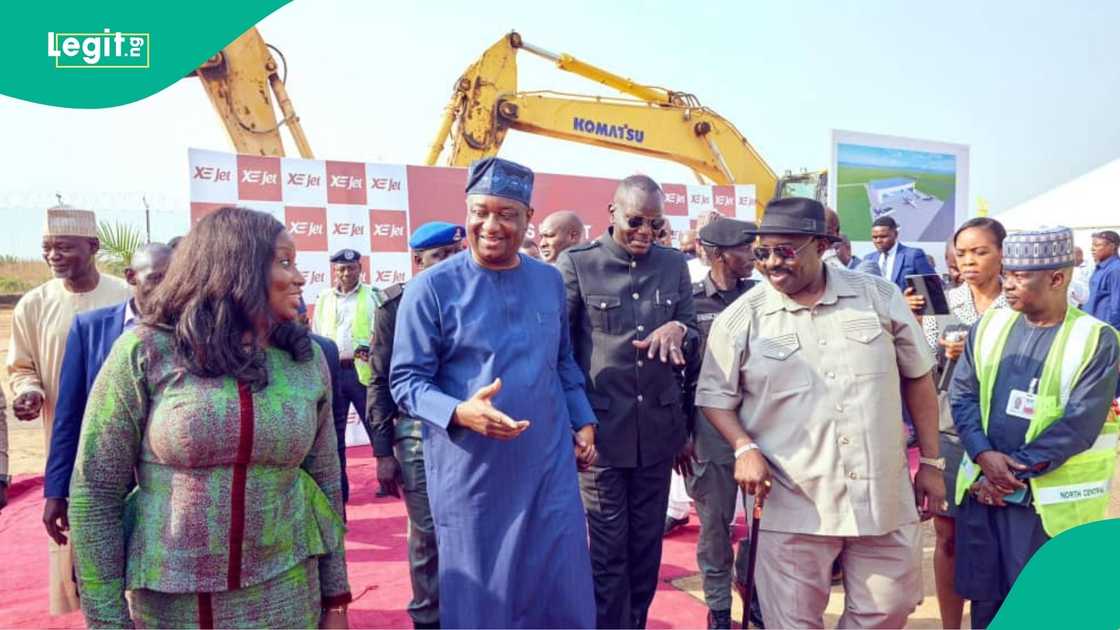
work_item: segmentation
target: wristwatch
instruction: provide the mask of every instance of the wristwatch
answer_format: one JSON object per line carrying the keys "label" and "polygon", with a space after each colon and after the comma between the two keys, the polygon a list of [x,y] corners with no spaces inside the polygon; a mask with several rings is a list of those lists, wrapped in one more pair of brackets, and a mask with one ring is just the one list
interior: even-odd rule
{"label": "wristwatch", "polygon": [[931,466],[941,471],[946,470],[946,461],[944,457],[931,458],[923,457],[919,457],[919,463]]}

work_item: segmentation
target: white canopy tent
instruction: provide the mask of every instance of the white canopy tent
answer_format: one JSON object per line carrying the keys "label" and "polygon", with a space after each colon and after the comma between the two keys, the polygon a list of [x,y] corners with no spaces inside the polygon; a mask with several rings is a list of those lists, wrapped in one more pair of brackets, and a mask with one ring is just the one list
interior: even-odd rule
{"label": "white canopy tent", "polygon": [[1107,229],[1120,230],[1120,202],[1115,194],[1120,181],[1120,159],[1116,159],[995,216],[1009,230],[1030,229],[1045,226],[1063,225],[1074,229],[1076,243],[1082,248],[1089,261],[1090,234]]}

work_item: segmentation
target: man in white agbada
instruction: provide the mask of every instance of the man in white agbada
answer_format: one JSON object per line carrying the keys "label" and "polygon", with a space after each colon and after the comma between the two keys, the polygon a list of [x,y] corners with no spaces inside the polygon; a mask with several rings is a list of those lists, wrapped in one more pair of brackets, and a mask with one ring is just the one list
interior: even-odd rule
{"label": "man in white agbada", "polygon": [[[42,242],[42,254],[55,278],[26,293],[15,306],[6,368],[13,394],[13,413],[19,420],[28,421],[41,417],[45,445],[49,449],[55,404],[58,398],[61,365],[67,336],[73,320],[79,313],[124,302],[131,296],[130,288],[124,280],[97,272],[95,259],[99,246],[94,212],[66,207],[57,207],[46,210],[46,222]],[[70,546],[59,546],[52,539],[50,543],[50,614],[62,614],[79,609],[76,585],[73,581]],[[0,477],[7,474],[6,461],[1,461]]]}

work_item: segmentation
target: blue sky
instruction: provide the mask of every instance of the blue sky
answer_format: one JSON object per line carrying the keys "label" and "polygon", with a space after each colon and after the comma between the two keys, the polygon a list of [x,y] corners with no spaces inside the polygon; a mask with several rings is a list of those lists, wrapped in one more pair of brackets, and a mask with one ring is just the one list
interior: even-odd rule
{"label": "blue sky", "polygon": [[[971,203],[982,194],[996,213],[1120,156],[1120,127],[1114,120],[1120,80],[1115,64],[1120,55],[1120,3],[1079,0],[1063,3],[1011,1],[914,3],[901,1],[799,2],[591,2],[482,4],[457,2],[378,2],[297,0],[259,24],[264,37],[283,51],[289,62],[288,88],[318,158],[420,163],[435,132],[453,81],[478,54],[510,29],[520,30],[526,41],[591,62],[639,81],[689,92],[736,124],[776,171],[828,166],[830,129],[835,128],[971,145]],[[152,214],[161,226],[181,217],[187,193],[187,146],[230,150],[224,132],[197,82],[186,78],[161,93],[131,106],[99,111],[59,110],[0,97],[0,128],[6,149],[0,153],[0,222],[27,224],[26,207],[17,216],[13,199],[36,204],[56,191],[71,199],[106,191],[135,201],[129,212],[139,212],[141,194],[161,201]],[[692,183],[691,172],[675,164],[515,133],[508,135],[502,154],[542,171],[617,177],[643,171],[661,180]],[[520,88],[612,95],[609,89],[557,70],[542,59],[520,55]],[[0,254],[24,245],[18,230],[0,231]]]}
{"label": "blue sky", "polygon": [[837,149],[837,163],[844,165],[920,170],[930,172],[954,173],[956,168],[955,155],[861,145],[840,143]]}

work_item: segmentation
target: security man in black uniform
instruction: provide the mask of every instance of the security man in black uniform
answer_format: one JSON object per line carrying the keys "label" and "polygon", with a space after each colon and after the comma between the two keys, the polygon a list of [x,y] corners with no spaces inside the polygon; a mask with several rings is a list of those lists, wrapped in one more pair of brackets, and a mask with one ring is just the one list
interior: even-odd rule
{"label": "security man in black uniform", "polygon": [[[373,431],[373,450],[377,461],[376,474],[384,494],[399,497],[402,489],[409,519],[408,548],[410,575],[413,595],[407,609],[415,628],[439,628],[438,563],[435,530],[428,499],[422,444],[422,422],[415,418],[400,415],[390,393],[389,378],[397,312],[405,284],[395,284],[384,290],[385,300],[375,312],[373,342],[370,352],[372,376],[368,391],[368,413]],[[464,227],[444,222],[430,222],[414,230],[409,243],[414,264],[422,271],[461,251],[465,234]]]}
{"label": "security man in black uniform", "polygon": [[655,244],[656,236],[667,224],[663,211],[663,191],[650,177],[635,175],[622,180],[609,207],[611,226],[598,240],[567,249],[556,262],[565,280],[568,313],[576,359],[586,374],[587,394],[599,422],[596,441],[599,456],[596,465],[581,474],[581,493],[588,516],[598,628],[643,628],[657,585],[672,464],[684,444],[686,434],[682,369],[685,364],[685,341],[696,342],[695,313],[686,261],[682,252]]}
{"label": "security man in black uniform", "polygon": [[693,499],[700,521],[700,534],[697,546],[697,563],[701,573],[706,602],[709,608],[708,628],[731,628],[732,572],[734,557],[730,524],[734,518],[738,486],[734,478],[734,455],[728,443],[694,407],[695,388],[710,328],[717,315],[757,283],[750,278],[754,260],[751,247],[757,227],[754,223],[729,219],[718,219],[704,226],[699,233],[699,244],[704,250],[710,269],[704,279],[692,285],[700,343],[694,345],[696,358],[690,357],[688,367],[686,409],[689,413],[690,456],[678,460],[678,469],[684,477],[689,496]]}

